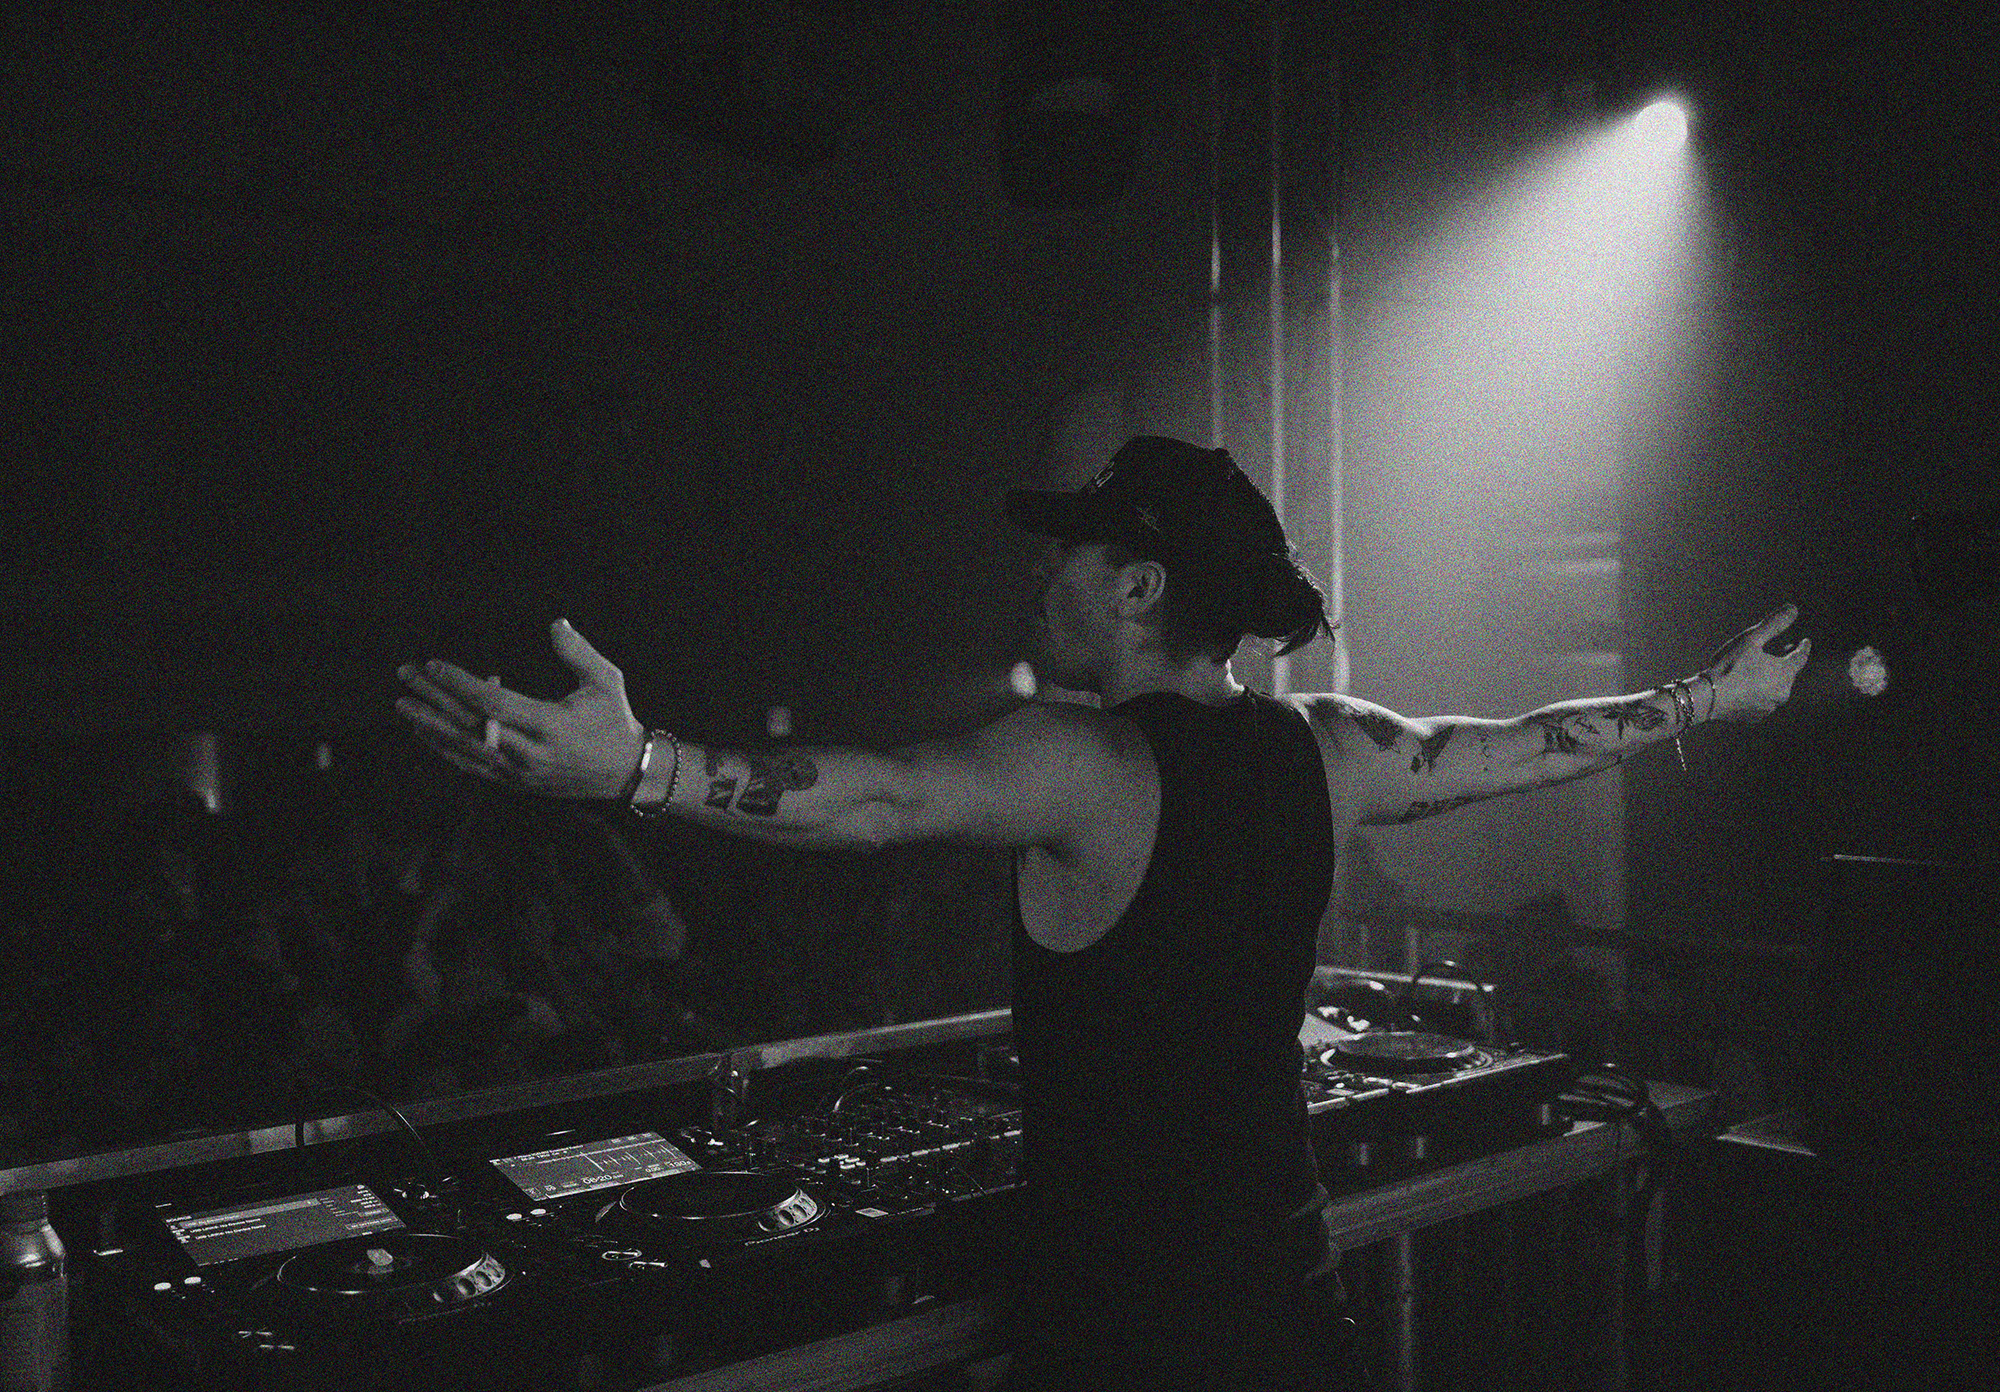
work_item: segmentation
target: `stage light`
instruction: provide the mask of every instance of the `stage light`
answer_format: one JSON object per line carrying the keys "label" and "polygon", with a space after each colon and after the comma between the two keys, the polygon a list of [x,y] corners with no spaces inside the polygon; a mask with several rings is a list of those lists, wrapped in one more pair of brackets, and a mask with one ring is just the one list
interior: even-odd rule
{"label": "stage light", "polygon": [[1670,100],[1658,100],[1643,108],[1634,119],[1635,132],[1644,148],[1663,154],[1677,150],[1686,142],[1688,130],[1688,114],[1682,106]]}
{"label": "stage light", "polygon": [[1856,692],[1867,697],[1879,696],[1887,689],[1889,682],[1889,670],[1884,656],[1872,646],[1864,646],[1852,654],[1847,669],[1850,684]]}

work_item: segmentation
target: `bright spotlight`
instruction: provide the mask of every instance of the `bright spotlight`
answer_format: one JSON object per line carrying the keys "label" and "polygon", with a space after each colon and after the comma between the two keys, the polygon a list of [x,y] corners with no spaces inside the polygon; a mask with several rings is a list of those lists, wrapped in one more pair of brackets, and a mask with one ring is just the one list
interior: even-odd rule
{"label": "bright spotlight", "polygon": [[1634,127],[1642,143],[1650,148],[1664,153],[1679,149],[1686,142],[1689,118],[1685,109],[1673,101],[1661,100],[1652,103],[1642,109],[1634,119]]}
{"label": "bright spotlight", "polygon": [[1858,650],[1851,656],[1848,666],[1848,679],[1854,690],[1866,697],[1880,696],[1889,686],[1889,670],[1883,655],[1871,645]]}

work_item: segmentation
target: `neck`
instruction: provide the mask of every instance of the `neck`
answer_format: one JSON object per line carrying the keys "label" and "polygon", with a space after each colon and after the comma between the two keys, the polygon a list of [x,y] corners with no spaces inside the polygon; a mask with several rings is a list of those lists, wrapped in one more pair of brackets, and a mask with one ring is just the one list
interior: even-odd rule
{"label": "neck", "polygon": [[1102,704],[1109,707],[1140,695],[1156,692],[1172,692],[1202,704],[1219,705],[1242,694],[1244,688],[1235,680],[1230,662],[1217,663],[1200,656],[1186,663],[1172,663],[1154,649],[1126,653],[1100,688]]}

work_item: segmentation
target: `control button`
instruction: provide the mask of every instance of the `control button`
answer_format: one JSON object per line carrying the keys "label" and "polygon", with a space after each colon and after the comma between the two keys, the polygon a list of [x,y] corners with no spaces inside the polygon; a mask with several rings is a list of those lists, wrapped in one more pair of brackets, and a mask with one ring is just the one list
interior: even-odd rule
{"label": "control button", "polygon": [[174,1288],[172,1281],[159,1281],[154,1283],[152,1289],[156,1292],[171,1292]]}
{"label": "control button", "polygon": [[204,1285],[204,1279],[199,1275],[191,1275],[183,1278],[182,1284],[187,1287],[200,1287]]}
{"label": "control button", "polygon": [[520,1223],[525,1221],[525,1215],[519,1212],[510,1212],[504,1215],[506,1221],[514,1223]]}
{"label": "control button", "polygon": [[529,1210],[530,1215],[536,1217],[544,1217],[548,1216],[549,1210],[543,1207],[537,1207]]}

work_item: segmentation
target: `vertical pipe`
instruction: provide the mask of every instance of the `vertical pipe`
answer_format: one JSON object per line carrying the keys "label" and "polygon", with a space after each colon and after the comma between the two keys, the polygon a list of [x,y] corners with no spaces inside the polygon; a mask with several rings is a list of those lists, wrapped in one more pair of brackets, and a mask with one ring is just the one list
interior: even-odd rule
{"label": "vertical pipe", "polygon": [[1222,252],[1220,218],[1221,171],[1220,149],[1223,108],[1219,47],[1221,34],[1212,32],[1209,65],[1210,126],[1208,147],[1209,211],[1208,319],[1207,332],[1210,438],[1210,448],[1224,448],[1223,424],[1222,333]]}
{"label": "vertical pipe", "polygon": [[[1282,208],[1283,145],[1282,94],[1284,24],[1283,0],[1271,0],[1269,15],[1269,197],[1270,201],[1268,350],[1270,409],[1270,500],[1281,524],[1286,516],[1285,361]],[[1271,694],[1282,696],[1289,690],[1290,662],[1285,656],[1273,660]]]}
{"label": "vertical pipe", "polygon": [[1627,1392],[1631,1381],[1628,1360],[1628,1284],[1631,1278],[1630,1254],[1633,1241],[1626,1162],[1622,1149],[1624,1122],[1618,1122],[1621,1132],[1619,1158],[1609,1178],[1613,1188],[1614,1218],[1610,1257],[1611,1274],[1606,1293],[1606,1320],[1608,1344],[1602,1385],[1606,1392]]}
{"label": "vertical pipe", "polygon": [[1345,693],[1351,681],[1347,636],[1344,627],[1344,392],[1345,370],[1344,273],[1342,258],[1342,217],[1344,197],[1344,83],[1337,48],[1330,59],[1332,184],[1328,222],[1329,243],[1328,330],[1329,381],[1328,463],[1329,533],[1327,580],[1328,613],[1334,625],[1332,690]]}
{"label": "vertical pipe", "polygon": [[1385,1240],[1388,1294],[1391,1313],[1389,1325],[1390,1355],[1392,1362],[1391,1385],[1395,1392],[1416,1392],[1418,1371],[1417,1284],[1413,1233],[1406,1231]]}

